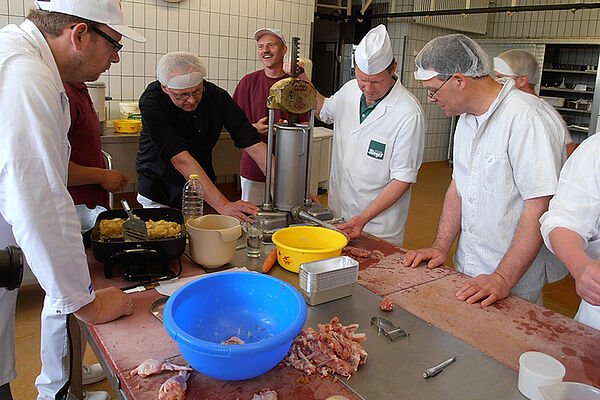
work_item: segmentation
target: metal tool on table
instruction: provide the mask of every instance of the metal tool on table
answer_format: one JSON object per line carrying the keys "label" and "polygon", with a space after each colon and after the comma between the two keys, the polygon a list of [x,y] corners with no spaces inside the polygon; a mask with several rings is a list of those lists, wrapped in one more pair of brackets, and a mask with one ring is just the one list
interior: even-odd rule
{"label": "metal tool on table", "polygon": [[126,211],[128,215],[128,219],[124,222],[122,226],[123,232],[123,237],[125,241],[143,241],[149,239],[147,228],[144,221],[135,218],[127,201],[128,200],[122,199],[121,202],[125,211]]}
{"label": "metal tool on table", "polygon": [[[311,200],[310,193],[310,173],[315,109],[317,104],[317,92],[310,83],[298,78],[301,70],[298,66],[299,46],[299,38],[293,36],[291,47],[291,66],[290,77],[278,81],[271,87],[267,101],[268,113],[268,155],[273,154],[274,138],[274,131],[277,130],[277,139],[275,151],[276,161],[272,186],[271,179],[272,157],[267,157],[265,194],[262,206],[256,217],[263,228],[263,241],[269,241],[272,234],[277,230],[302,221],[327,221],[333,218],[332,212]],[[286,111],[290,117],[286,123],[275,123],[275,109]],[[308,125],[297,123],[299,116],[310,111]],[[271,188],[274,195],[271,199]]]}
{"label": "metal tool on table", "polygon": [[371,325],[376,327],[378,330],[378,334],[383,334],[392,342],[400,338],[409,336],[410,335],[401,328],[385,318],[376,316],[371,318]]}
{"label": "metal tool on table", "polygon": [[423,378],[427,379],[428,378],[432,377],[438,374],[447,366],[452,363],[456,360],[456,356],[453,356],[453,357],[433,367],[426,369],[424,373],[423,374]]}

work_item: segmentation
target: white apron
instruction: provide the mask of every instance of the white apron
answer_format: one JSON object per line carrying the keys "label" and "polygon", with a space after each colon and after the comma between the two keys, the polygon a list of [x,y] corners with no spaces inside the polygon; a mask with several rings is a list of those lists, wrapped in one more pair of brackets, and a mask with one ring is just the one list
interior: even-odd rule
{"label": "white apron", "polygon": [[[355,79],[347,83],[335,94],[330,98],[326,99],[320,114],[321,120],[334,123],[332,164],[329,185],[328,206],[336,217],[342,217],[347,221],[359,214],[374,200],[393,179],[409,183],[415,182],[422,161],[426,120],[417,99],[397,81],[391,91],[373,110],[361,124],[359,115],[361,91]],[[403,242],[404,230],[410,202],[410,188],[399,200],[374,218],[364,227],[364,231],[401,246]]]}

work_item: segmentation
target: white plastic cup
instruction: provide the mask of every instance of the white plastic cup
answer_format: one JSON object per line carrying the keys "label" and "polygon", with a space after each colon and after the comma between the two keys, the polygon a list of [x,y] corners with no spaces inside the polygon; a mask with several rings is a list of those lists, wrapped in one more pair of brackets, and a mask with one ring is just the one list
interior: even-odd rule
{"label": "white plastic cup", "polygon": [[518,387],[520,392],[529,399],[534,400],[545,400],[538,387],[559,383],[563,380],[566,370],[562,363],[553,357],[544,353],[533,351],[529,351],[522,354],[519,359],[519,366]]}

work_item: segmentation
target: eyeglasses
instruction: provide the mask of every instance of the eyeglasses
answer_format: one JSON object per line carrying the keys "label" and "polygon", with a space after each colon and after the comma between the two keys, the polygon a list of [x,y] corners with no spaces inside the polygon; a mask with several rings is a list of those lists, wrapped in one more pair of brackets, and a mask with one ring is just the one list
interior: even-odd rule
{"label": "eyeglasses", "polygon": [[[95,26],[90,26],[91,29],[100,36],[106,40],[111,44],[113,45],[115,53],[121,50],[123,46],[122,44],[118,42],[107,34]],[[75,24],[70,27],[71,31],[77,25]]]}
{"label": "eyeglasses", "polygon": [[176,94],[167,89],[172,96],[177,100],[182,100],[186,101],[192,96],[197,99],[200,97],[204,90],[204,86],[201,87],[203,88],[194,91],[190,93]]}
{"label": "eyeglasses", "polygon": [[118,52],[122,49],[123,45],[122,44],[118,42],[106,33],[95,26],[90,27],[100,36],[106,40],[114,46],[114,52]]}
{"label": "eyeglasses", "polygon": [[435,97],[442,87],[451,79],[453,75],[450,75],[436,90],[432,92],[428,89],[427,92],[428,90],[427,96],[434,101]]}

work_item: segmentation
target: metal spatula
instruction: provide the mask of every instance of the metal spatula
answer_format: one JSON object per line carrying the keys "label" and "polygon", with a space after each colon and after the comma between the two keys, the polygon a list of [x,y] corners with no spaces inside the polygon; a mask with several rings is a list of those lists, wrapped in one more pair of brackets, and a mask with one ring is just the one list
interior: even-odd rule
{"label": "metal spatula", "polygon": [[134,216],[128,203],[125,199],[122,199],[121,202],[124,208],[127,213],[129,218],[124,222],[122,226],[123,232],[123,237],[125,241],[139,241],[148,240],[149,238],[146,226],[144,221],[138,219]]}

